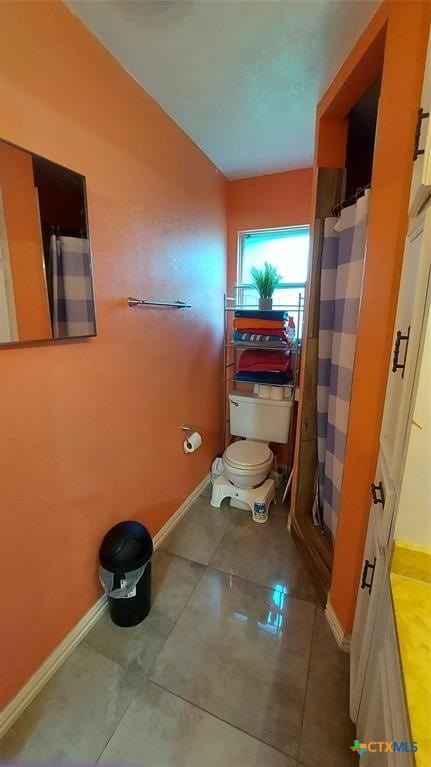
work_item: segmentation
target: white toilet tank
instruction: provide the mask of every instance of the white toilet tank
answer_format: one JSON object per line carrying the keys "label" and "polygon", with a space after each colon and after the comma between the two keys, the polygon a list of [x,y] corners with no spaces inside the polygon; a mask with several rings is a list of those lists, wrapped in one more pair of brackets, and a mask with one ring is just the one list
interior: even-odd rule
{"label": "white toilet tank", "polygon": [[253,439],[284,444],[288,442],[289,431],[293,402],[293,390],[292,398],[280,400],[259,398],[256,394],[249,394],[245,393],[237,394],[233,393],[229,395],[230,405],[230,435]]}

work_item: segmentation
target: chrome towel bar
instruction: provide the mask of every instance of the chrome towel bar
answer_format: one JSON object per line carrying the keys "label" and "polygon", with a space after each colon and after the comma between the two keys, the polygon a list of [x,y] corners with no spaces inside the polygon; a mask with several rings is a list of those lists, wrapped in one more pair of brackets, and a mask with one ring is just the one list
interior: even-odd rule
{"label": "chrome towel bar", "polygon": [[191,308],[191,304],[183,302],[179,300],[171,302],[167,301],[153,301],[128,297],[128,303],[129,307],[133,307],[139,305],[152,306],[171,307],[179,309],[187,308]]}

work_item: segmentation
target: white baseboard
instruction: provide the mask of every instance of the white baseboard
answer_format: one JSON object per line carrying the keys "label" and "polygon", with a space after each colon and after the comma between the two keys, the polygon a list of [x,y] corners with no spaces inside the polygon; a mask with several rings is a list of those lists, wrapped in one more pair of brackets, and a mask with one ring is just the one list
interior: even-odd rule
{"label": "white baseboard", "polygon": [[107,598],[103,595],[78,623],[30,678],[26,684],[0,713],[0,740],[14,723],[63,663],[94,625],[106,609],[107,605]]}
{"label": "white baseboard", "polygon": [[339,621],[337,616],[328,600],[325,611],[325,616],[331,630],[333,636],[339,648],[346,653],[350,653],[350,648],[351,636],[345,633]]}
{"label": "white baseboard", "polygon": [[179,522],[189,509],[200,494],[210,481],[211,476],[209,472],[186,499],[177,510],[169,519],[153,538],[153,542],[154,550],[158,548],[167,536]]}
{"label": "white baseboard", "polygon": [[[76,647],[89,632],[107,608],[107,601],[104,594],[77,624],[30,678],[17,694],[0,713],[0,740],[61,666]],[[207,474],[201,482],[154,537],[153,541],[154,549],[158,548],[164,539],[186,513],[198,496],[210,481],[210,474]]]}

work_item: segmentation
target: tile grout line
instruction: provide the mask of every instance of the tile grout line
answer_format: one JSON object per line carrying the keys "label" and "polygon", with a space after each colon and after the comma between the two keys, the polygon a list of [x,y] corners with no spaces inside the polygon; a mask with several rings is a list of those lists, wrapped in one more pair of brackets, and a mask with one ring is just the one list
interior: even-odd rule
{"label": "tile grout line", "polygon": [[297,759],[279,748],[259,738],[218,715],[206,709],[200,705],[173,691],[150,678],[148,681],[169,694],[181,700],[206,714],[231,727],[237,731],[262,744],[272,749],[283,756],[297,763],[299,767],[301,766]]}
{"label": "tile grout line", "polygon": [[[232,577],[251,585],[259,587],[267,590],[271,592],[273,591],[272,587],[265,584],[262,584],[240,575],[236,573],[228,572],[224,571],[213,565],[210,564],[206,567],[214,572],[217,572],[228,577]],[[294,599],[304,603],[309,604],[316,608],[317,603],[308,600],[291,593],[287,593],[283,595],[289,599]]]}
{"label": "tile grout line", "polygon": [[106,658],[106,657],[121,668],[129,672],[138,674],[142,680],[142,683],[131,698],[128,705],[107,741],[94,764],[97,767],[110,742],[114,736],[132,704],[146,683],[153,683],[149,676],[167,640],[170,636],[178,620],[195,591],[198,585],[205,574],[208,566],[203,566],[203,569],[193,589],[167,635],[161,645],[151,665],[145,674],[142,674],[137,670],[132,671],[131,666],[126,666],[96,650],[101,655]]}
{"label": "tile grout line", "polygon": [[[196,560],[186,556],[184,554],[180,554],[165,547],[166,543],[164,542],[161,544],[160,549],[176,556],[179,556],[190,561],[197,562],[205,567],[208,567],[211,561],[222,542],[224,542],[225,538],[231,533],[233,529],[239,521],[239,516],[235,520],[230,521],[220,540],[217,544],[207,563]],[[220,512],[220,508],[212,507],[208,501],[203,504],[204,507],[210,507],[210,510],[216,512]],[[188,513],[193,509],[195,504],[198,503],[201,496],[198,496],[194,503],[186,513],[182,519],[186,518]],[[166,539],[167,542],[169,536]]]}
{"label": "tile grout line", "polygon": [[316,625],[316,621],[317,611],[315,606],[312,631],[310,644],[310,648],[308,661],[307,668],[306,680],[304,690],[304,699],[302,709],[300,731],[299,735],[299,739],[298,756],[301,754],[304,729],[304,719],[308,688],[310,677],[311,660],[313,645],[313,641],[315,633]]}
{"label": "tile grout line", "polygon": [[[226,573],[226,571],[220,569],[212,564],[213,560],[222,544],[225,540],[232,535],[240,520],[239,516],[227,531],[213,553],[207,565],[207,566],[219,572],[227,574],[227,575],[237,577],[249,583],[262,586],[265,588],[271,589],[271,587],[234,573]],[[317,599],[311,601],[290,593],[285,596],[291,596],[302,601],[312,604],[316,606],[318,604]],[[275,515],[273,516],[281,517],[281,515]],[[296,546],[295,549],[297,551]],[[299,552],[297,552],[299,556]],[[302,559],[300,559],[301,563]]]}
{"label": "tile grout line", "polygon": [[[230,524],[214,551],[209,561],[206,565],[199,562],[197,563],[203,565],[204,569],[188,599],[184,605],[169,633],[162,644],[158,653],[147,673],[147,679],[148,683],[153,684],[168,693],[182,700],[188,704],[215,718],[260,743],[275,750],[278,753],[294,761],[300,767],[299,761],[294,757],[281,750],[275,746],[245,731],[228,721],[167,688],[152,679],[151,676],[159,656],[178,621],[195,592],[198,586],[209,571],[216,572],[226,577],[233,577],[245,583],[253,585],[271,592],[271,587],[257,583],[241,576],[221,570],[211,564],[219,548],[232,534],[242,517],[238,514],[235,520]],[[307,667],[307,673],[306,684],[304,690],[304,704],[302,709],[300,733],[298,740],[298,756],[299,754],[302,731],[302,721],[305,703],[305,696],[308,679],[310,656]],[[313,621],[313,629],[314,631],[315,611],[316,604],[287,593],[287,598],[291,597],[307,604],[312,604],[314,608]],[[188,561],[197,561],[168,551],[173,556],[177,556]],[[310,648],[310,654],[311,656],[311,645],[312,637],[311,635]]]}
{"label": "tile grout line", "polygon": [[[208,568],[226,575],[236,577],[243,581],[271,590],[271,587],[265,584],[262,584],[238,574],[224,571],[212,564],[213,560],[219,549],[233,533],[241,519],[241,515],[238,514],[226,530],[222,538],[217,545],[207,564],[203,563],[186,556],[182,554],[178,554],[167,549],[163,549],[163,544],[161,549],[174,556],[177,556],[188,561],[196,562],[197,563],[208,569]],[[294,594],[288,593],[286,597],[292,597],[306,603],[316,606],[317,602],[316,600],[312,601],[305,599]],[[246,510],[238,509],[239,512],[243,511],[247,513]],[[195,502],[198,501],[201,496],[198,496]],[[278,517],[282,515],[274,515]]]}
{"label": "tile grout line", "polygon": [[[213,552],[207,565],[207,567],[212,567],[211,563],[222,544],[224,544],[231,536],[239,521],[239,514],[237,517],[229,526]],[[217,568],[212,568],[215,569]]]}
{"label": "tile grout line", "polygon": [[[210,570],[228,578],[234,578],[238,580],[265,590],[271,592],[271,587],[257,583],[234,573],[228,573],[215,567],[196,562],[180,555],[175,555],[168,552],[171,556],[175,556],[188,562],[192,561],[204,568],[198,578],[194,587],[179,613],[167,635],[163,640],[161,645],[153,661],[146,672],[142,673],[139,669],[128,666],[87,642],[85,636],[80,644],[92,650],[102,657],[109,660],[125,671],[138,674],[143,680],[150,679],[150,675],[153,671],[155,665],[167,641],[193,596],[200,583]],[[315,603],[310,602],[291,594],[286,594],[286,599],[294,599],[316,607]],[[314,611],[313,620],[313,633],[314,630],[316,611]],[[308,665],[307,668],[307,676],[306,685],[308,681]],[[132,664],[136,659],[134,657]]]}
{"label": "tile grout line", "polygon": [[186,556],[185,554],[174,552],[166,548],[160,547],[159,551],[162,551],[172,556],[174,556],[187,562],[192,562],[201,566],[204,568],[208,567],[208,564],[192,558],[190,556]]}
{"label": "tile grout line", "polygon": [[[230,523],[207,564],[200,562],[176,553],[167,551],[170,555],[202,566],[202,570],[190,594],[176,618],[169,632],[164,639],[151,665],[144,675],[135,668],[134,672],[142,678],[142,684],[131,698],[124,712],[104,746],[94,764],[98,765],[111,740],[114,736],[132,704],[146,683],[153,684],[161,689],[203,712],[209,715],[260,743],[293,760],[300,767],[300,762],[292,755],[236,726],[228,721],[167,688],[150,678],[154,668],[163,649],[184,611],[189,604],[199,585],[209,571],[217,572],[226,577],[234,577],[241,581],[264,589],[271,592],[270,587],[233,573],[228,573],[215,567],[211,563],[221,545],[230,537],[242,517],[238,515],[235,520]],[[310,650],[304,694],[304,701],[302,709],[300,731],[298,741],[298,757],[300,752],[303,728],[303,721],[311,657],[311,648],[314,631],[316,610],[315,603],[302,599],[291,594],[286,594],[286,598],[292,597],[302,602],[313,605],[314,609],[312,635],[310,645]],[[91,648],[124,670],[133,673],[130,666],[126,666],[101,652]]]}
{"label": "tile grout line", "polygon": [[140,672],[135,669],[133,670],[128,666],[118,660],[107,654],[101,650],[86,642],[85,637],[78,647],[84,644],[86,648],[93,651],[105,659],[110,661],[123,670],[129,673],[137,673],[144,681],[145,677]]}
{"label": "tile grout line", "polygon": [[[223,537],[220,541],[213,553],[209,561],[207,566],[218,570],[218,568],[214,567],[211,563],[219,549],[222,544],[231,536],[241,520],[242,515],[238,513],[235,518],[231,523],[229,527]],[[251,510],[241,509],[238,508],[237,511],[239,512],[246,513],[249,519],[252,513]],[[277,517],[282,517],[278,513],[273,515]],[[248,582],[255,583],[254,581],[250,581]]]}
{"label": "tile grout line", "polygon": [[[93,763],[94,767],[97,767],[103,754],[112,738],[126,715],[130,707],[138,694],[143,687],[146,680],[144,677],[140,676],[142,681],[137,690],[131,697],[128,703],[118,721],[115,725],[111,733],[97,758]],[[89,645],[85,645],[87,650],[89,649],[97,654],[104,659],[109,661],[119,668],[123,671],[127,671],[128,673],[132,673],[130,669],[122,664]],[[80,643],[75,650],[85,642],[85,637]]]}
{"label": "tile grout line", "polygon": [[[203,565],[204,569],[187,601],[178,616],[169,634],[165,639],[157,655],[147,673],[147,682],[153,684],[171,695],[173,695],[199,710],[215,718],[256,741],[270,748],[293,761],[299,767],[303,767],[296,757],[261,739],[237,726],[232,723],[173,691],[151,678],[154,667],[162,650],[179,619],[190,601],[200,583],[209,571],[215,572],[227,577],[232,577],[244,582],[265,590],[271,592],[271,587],[257,583],[238,575],[231,573],[227,573],[211,565],[212,560],[217,550],[227,535],[232,533],[240,518],[230,525],[217,547],[207,565]],[[316,610],[316,604],[290,594],[286,594],[287,599],[289,597],[313,606],[313,627],[310,642],[310,652],[307,667],[306,683],[304,689],[304,702],[302,708],[300,730],[298,740],[298,749],[297,756],[299,756],[301,744],[303,718],[311,655],[311,647],[314,630]],[[194,561],[180,555],[170,553],[174,556],[178,556],[189,561]]]}
{"label": "tile grout line", "polygon": [[[87,642],[85,636],[80,644],[85,644],[86,647],[91,649],[104,658],[109,660],[124,670],[129,672],[138,674],[142,680],[148,679],[159,656],[167,640],[170,636],[185,608],[188,604],[196,589],[205,574],[208,567],[199,563],[195,563],[200,565],[203,569],[202,573],[199,576],[194,587],[179,613],[168,633],[164,639],[152,663],[147,672],[143,673],[138,669],[131,666],[126,665],[118,660],[107,654],[98,648]],[[195,560],[190,560],[184,557],[178,557],[188,562]],[[132,664],[136,660],[138,656],[133,659]],[[166,552],[172,556],[176,556],[178,555],[173,555],[169,552]]]}
{"label": "tile grout line", "polygon": [[123,714],[120,719],[117,723],[94,763],[94,767],[95,767],[99,764],[101,759],[109,744],[123,721],[136,696],[137,692],[132,697]]}
{"label": "tile grout line", "polygon": [[202,565],[203,568],[202,572],[197,580],[195,585],[189,596],[185,602],[182,608],[176,618],[169,632],[163,641],[158,652],[149,668],[147,672],[146,677],[149,681],[149,676],[152,672],[154,668],[155,664],[159,657],[168,639],[171,635],[185,609],[188,605],[198,586],[206,573],[208,566],[203,565],[201,563],[197,563]]}
{"label": "tile grout line", "polygon": [[[206,573],[208,566],[196,563],[202,565],[203,570],[198,578],[194,587],[172,626],[169,632],[162,643],[156,656],[145,674],[140,674],[139,670],[134,670],[142,679],[142,684],[131,698],[130,702],[124,712],[107,741],[94,764],[97,767],[104,753],[126,715],[129,709],[141,690],[148,683],[156,684],[150,679],[150,675],[159,656],[167,640],[170,636],[185,608],[188,604],[198,585]],[[121,668],[128,671],[129,673],[133,673],[131,668],[109,658],[110,660]],[[104,657],[109,657],[96,650],[94,650]],[[193,561],[184,557],[180,557],[188,561]],[[172,556],[178,556],[169,552],[167,552]]]}
{"label": "tile grout line", "polygon": [[[138,690],[131,698],[123,714],[117,723],[96,760],[94,763],[94,767],[97,767],[106,749],[123,721],[125,717],[136,697],[140,689],[144,687],[144,678],[142,684]],[[120,667],[124,668],[123,666]]]}

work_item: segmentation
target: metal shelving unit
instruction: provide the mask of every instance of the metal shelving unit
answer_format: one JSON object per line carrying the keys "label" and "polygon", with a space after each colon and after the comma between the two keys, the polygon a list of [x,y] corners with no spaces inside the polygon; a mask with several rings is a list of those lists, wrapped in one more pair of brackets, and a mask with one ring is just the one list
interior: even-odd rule
{"label": "metal shelving unit", "polygon": [[233,342],[232,337],[232,325],[233,313],[237,310],[247,310],[258,309],[258,299],[256,294],[255,303],[240,303],[247,290],[249,299],[251,285],[234,284],[234,296],[224,295],[224,385],[223,395],[224,401],[224,447],[230,438],[229,427],[229,394],[237,389],[239,383],[243,390],[247,387],[252,387],[260,381],[236,381],[234,377],[238,360],[237,353],[248,349],[280,351],[289,349],[294,358],[294,366],[292,372],[292,381],[287,384],[270,384],[274,386],[287,387],[294,391],[298,385],[305,296],[305,284],[291,283],[279,288],[289,290],[296,287],[301,291],[298,295],[298,302],[294,304],[277,304],[272,307],[274,311],[284,310],[293,315],[295,321],[296,337],[290,348],[285,345],[256,342]]}

